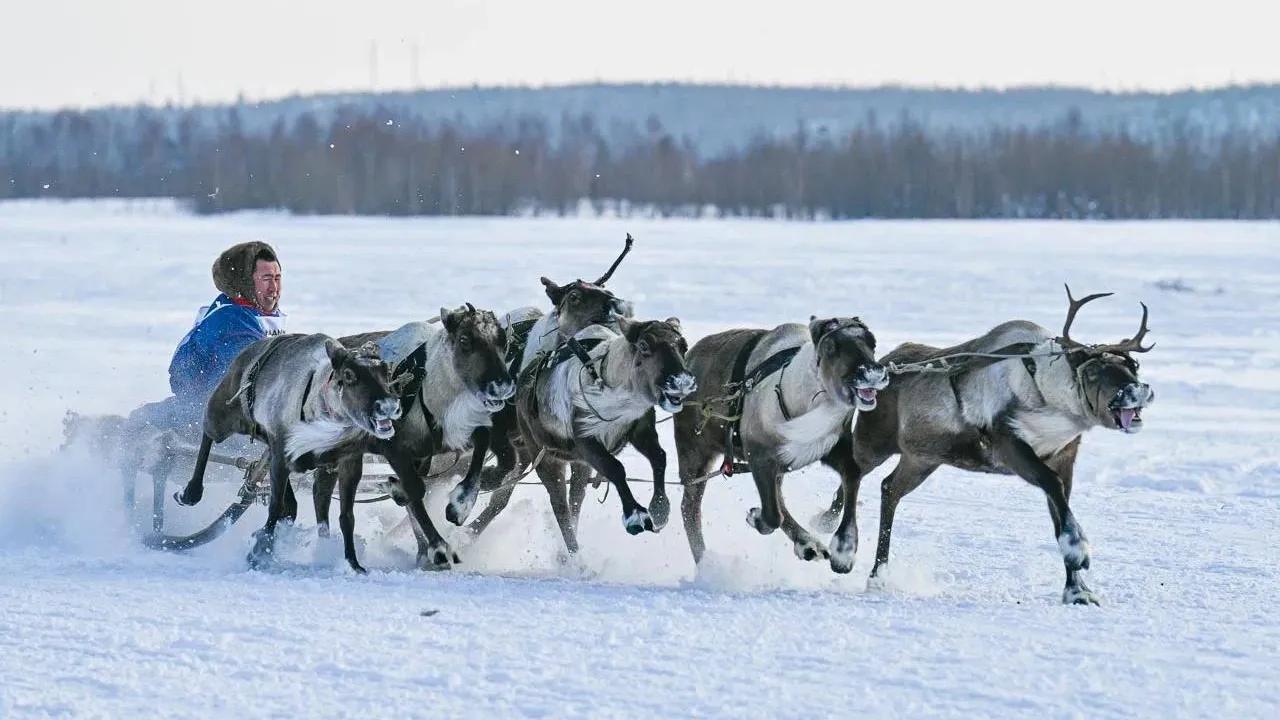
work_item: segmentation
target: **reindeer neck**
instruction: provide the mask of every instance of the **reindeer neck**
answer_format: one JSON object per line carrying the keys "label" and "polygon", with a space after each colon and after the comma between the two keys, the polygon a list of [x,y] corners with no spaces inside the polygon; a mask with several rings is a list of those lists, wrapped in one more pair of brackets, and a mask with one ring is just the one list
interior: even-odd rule
{"label": "reindeer neck", "polygon": [[453,350],[448,343],[447,335],[442,331],[426,341],[425,375],[419,391],[419,396],[427,411],[435,418],[441,418],[449,405],[457,396],[459,389],[463,387],[463,383],[454,366]]}
{"label": "reindeer neck", "polygon": [[1062,352],[1063,348],[1050,338],[1036,348],[1033,353],[1045,352],[1050,353],[1047,357],[1037,358],[1035,364],[1036,370],[1029,380],[1038,395],[1043,410],[1055,412],[1072,417],[1084,423],[1093,423],[1092,403],[1086,394],[1084,385],[1080,376],[1084,365],[1073,370],[1065,355],[1053,354]]}
{"label": "reindeer neck", "polygon": [[777,383],[786,412],[793,416],[799,416],[826,402],[834,402],[822,388],[818,374],[819,369],[816,364],[815,347],[812,343],[805,343],[789,363],[779,373]]}
{"label": "reindeer neck", "polygon": [[339,418],[334,408],[338,407],[339,392],[333,385],[334,369],[313,371],[304,389],[301,400],[300,419],[305,422],[312,422],[322,420],[333,420]]}
{"label": "reindeer neck", "polygon": [[619,336],[605,342],[600,346],[601,350],[595,354],[596,367],[601,379],[608,387],[629,389],[634,385],[635,351],[625,337]]}

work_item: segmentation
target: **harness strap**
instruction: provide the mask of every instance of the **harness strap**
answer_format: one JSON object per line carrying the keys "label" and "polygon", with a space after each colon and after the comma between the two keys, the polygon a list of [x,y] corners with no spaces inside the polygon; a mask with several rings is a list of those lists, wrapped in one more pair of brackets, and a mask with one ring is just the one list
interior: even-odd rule
{"label": "harness strap", "polygon": [[305,411],[308,398],[311,390],[315,375],[315,371],[313,369],[308,377],[302,398],[302,402],[300,408],[299,418],[300,422],[306,422]]}
{"label": "harness strap", "polygon": [[[600,338],[589,338],[580,342],[575,338],[571,338],[545,355],[542,359],[521,369],[519,382],[523,383],[530,378],[535,378],[540,375],[542,371],[552,369],[572,357],[577,357],[597,382],[599,378],[592,366],[589,351],[605,341]],[[537,415],[539,403],[535,402],[533,406],[534,415]]]}
{"label": "harness strap", "polygon": [[509,373],[514,377],[518,375],[519,364],[527,345],[528,336],[533,326],[537,323],[538,317],[514,323],[509,328],[511,336],[505,358]]}
{"label": "harness strap", "polygon": [[246,371],[240,387],[234,395],[227,400],[227,405],[231,404],[243,395],[245,405],[246,415],[252,417],[255,394],[254,390],[257,376],[270,357],[285,341],[276,339],[285,336],[275,336],[264,341],[272,343],[262,354],[258,356]]}
{"label": "harness strap", "polygon": [[[788,348],[773,354],[757,365],[748,376],[746,372],[747,362],[766,333],[761,333],[748,340],[736,357],[727,388],[735,397],[732,415],[734,419],[726,423],[724,457],[721,470],[726,477],[733,475],[735,455],[742,446],[740,431],[741,414],[746,394],[767,377],[784,369],[799,352],[800,347]],[[790,421],[791,417],[785,406],[780,384],[774,389],[783,417]]]}

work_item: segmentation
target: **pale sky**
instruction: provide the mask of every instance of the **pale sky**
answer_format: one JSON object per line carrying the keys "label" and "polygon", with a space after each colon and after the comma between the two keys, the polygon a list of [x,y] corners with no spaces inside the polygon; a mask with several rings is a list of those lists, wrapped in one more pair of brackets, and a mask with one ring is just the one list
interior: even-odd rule
{"label": "pale sky", "polygon": [[440,86],[666,80],[786,84],[1007,86],[1052,83],[1118,90],[1167,90],[1259,81],[1280,83],[1280,4],[1270,0],[1075,0],[1050,2],[1043,0],[639,0],[208,0],[0,0],[0,108],[82,107],[146,101],[265,99],[297,93]]}

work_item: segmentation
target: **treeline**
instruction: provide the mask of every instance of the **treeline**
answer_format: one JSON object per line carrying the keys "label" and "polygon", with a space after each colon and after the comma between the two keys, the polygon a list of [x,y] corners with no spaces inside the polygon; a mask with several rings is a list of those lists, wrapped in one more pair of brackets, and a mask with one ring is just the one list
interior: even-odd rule
{"label": "treeline", "polygon": [[707,157],[688,140],[671,136],[654,116],[632,128],[602,130],[590,115],[552,120],[524,116],[477,128],[462,121],[429,123],[381,110],[344,109],[324,120],[307,114],[264,132],[246,132],[234,107],[217,123],[202,123],[190,112],[173,119],[143,108],[127,118],[66,111],[44,119],[0,117],[0,198],[188,197],[203,214],[268,207],[306,214],[501,215],[525,212],[574,213],[584,202],[599,212],[644,208],[663,214],[809,218],[1280,218],[1280,140],[1260,138],[1242,129],[1206,134],[1181,123],[1157,135],[1091,128],[1077,112],[1043,128],[993,126],[982,132],[929,132],[907,116],[882,121],[871,115],[853,127],[818,130],[807,127],[761,136],[735,150]]}

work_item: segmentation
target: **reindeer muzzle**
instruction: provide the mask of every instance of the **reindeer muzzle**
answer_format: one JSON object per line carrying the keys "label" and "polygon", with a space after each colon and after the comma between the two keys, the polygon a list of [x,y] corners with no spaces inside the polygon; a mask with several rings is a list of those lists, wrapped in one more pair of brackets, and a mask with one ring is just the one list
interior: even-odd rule
{"label": "reindeer muzzle", "polygon": [[878,393],[889,385],[889,375],[887,370],[884,366],[877,363],[872,363],[859,366],[855,372],[853,381],[849,389],[852,403],[860,411],[874,410],[877,405]]}
{"label": "reindeer muzzle", "polygon": [[1119,390],[1108,405],[1113,421],[1118,429],[1126,433],[1138,433],[1143,426],[1141,411],[1152,403],[1154,399],[1154,393],[1148,384],[1139,382],[1127,384]]}
{"label": "reindeer muzzle", "polygon": [[393,421],[401,417],[402,409],[399,400],[395,398],[386,398],[376,401],[372,420],[374,435],[382,440],[392,437],[395,431]]}
{"label": "reindeer muzzle", "polygon": [[679,374],[668,377],[661,390],[658,404],[665,412],[678,413],[683,407],[683,401],[697,390],[697,381],[694,375],[686,371]]}
{"label": "reindeer muzzle", "polygon": [[492,381],[486,384],[486,389],[481,396],[481,400],[488,412],[495,412],[502,409],[505,405],[516,393],[516,383],[512,380]]}

